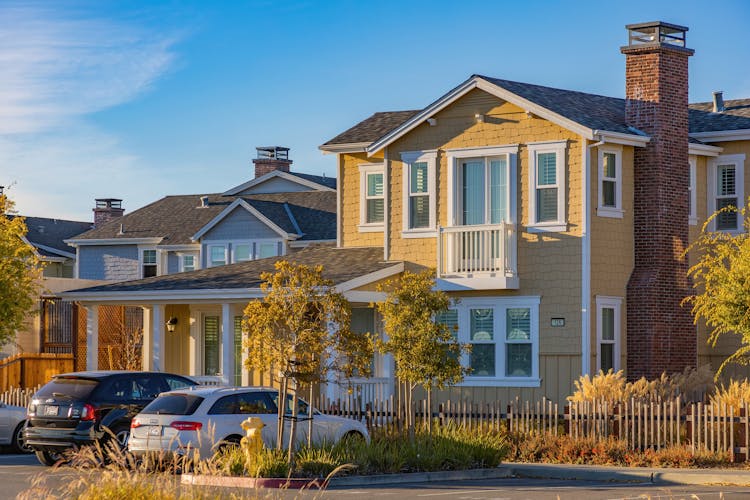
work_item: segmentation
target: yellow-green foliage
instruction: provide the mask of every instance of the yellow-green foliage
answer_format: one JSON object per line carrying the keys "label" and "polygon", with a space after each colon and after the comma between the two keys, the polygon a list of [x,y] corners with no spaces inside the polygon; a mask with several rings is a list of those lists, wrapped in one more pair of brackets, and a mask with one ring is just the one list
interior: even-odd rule
{"label": "yellow-green foliage", "polygon": [[739,415],[741,406],[743,402],[750,402],[750,383],[746,378],[741,381],[731,380],[728,385],[721,384],[710,398],[710,402],[721,407],[725,404],[728,412],[730,407],[734,409],[734,415]]}
{"label": "yellow-green foliage", "polygon": [[43,266],[32,247],[23,239],[28,232],[23,217],[9,217],[13,210],[14,204],[6,195],[0,195],[0,347],[14,338],[16,330],[20,329],[28,315],[34,308],[38,300]]}
{"label": "yellow-green foliage", "polygon": [[737,216],[744,220],[745,232],[736,235],[710,230],[710,222],[723,212],[738,211],[733,207],[728,207],[715,213],[706,221],[697,240],[687,250],[698,255],[698,262],[690,268],[689,273],[693,280],[697,293],[684,301],[691,304],[695,323],[702,319],[711,330],[708,341],[713,347],[722,335],[735,335],[739,337],[741,344],[737,351],[727,358],[717,370],[717,378],[727,364],[732,362],[744,365],[750,363],[750,283],[750,240],[747,233],[750,226],[747,209],[740,210]]}
{"label": "yellow-green foliage", "polygon": [[690,395],[696,392],[705,393],[713,384],[713,375],[708,364],[696,369],[687,366],[683,372],[670,375],[664,373],[657,379],[650,381],[642,378],[634,382],[627,382],[622,370],[614,372],[610,369],[606,374],[600,370],[594,377],[583,376],[574,382],[575,393],[567,398],[570,402],[605,401],[611,403],[635,399],[639,401],[668,400],[683,395]]}

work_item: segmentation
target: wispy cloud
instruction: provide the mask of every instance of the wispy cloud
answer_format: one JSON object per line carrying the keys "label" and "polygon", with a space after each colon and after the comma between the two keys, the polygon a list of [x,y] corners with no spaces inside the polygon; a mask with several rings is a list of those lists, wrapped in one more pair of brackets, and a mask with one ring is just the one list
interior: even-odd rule
{"label": "wispy cloud", "polygon": [[[13,195],[21,212],[52,216],[71,206],[70,199],[80,193],[83,184],[90,188],[94,180],[117,182],[117,177],[137,169],[137,157],[121,149],[115,137],[86,123],[86,115],[128,102],[146,91],[172,67],[175,59],[174,46],[177,37],[151,30],[131,19],[126,22],[94,16],[80,8],[68,8],[62,3],[30,4],[0,3],[0,127],[0,184],[14,182]],[[39,211],[40,193],[49,212]],[[93,200],[89,198],[85,201],[89,209]],[[78,219],[85,213],[78,207]]]}

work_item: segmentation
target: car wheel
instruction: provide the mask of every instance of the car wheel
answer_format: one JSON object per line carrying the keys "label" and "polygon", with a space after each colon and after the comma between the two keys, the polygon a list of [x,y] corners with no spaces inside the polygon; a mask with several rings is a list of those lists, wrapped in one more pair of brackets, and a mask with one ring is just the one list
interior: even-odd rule
{"label": "car wheel", "polygon": [[128,444],[130,433],[130,428],[125,426],[117,426],[110,430],[114,436],[109,438],[113,438],[120,450],[126,450]]}
{"label": "car wheel", "polygon": [[26,422],[24,421],[19,423],[14,432],[14,436],[12,445],[13,449],[16,453],[30,453],[34,450],[28,446],[24,437],[24,430]]}
{"label": "car wheel", "polygon": [[236,448],[240,448],[240,442],[241,438],[234,436],[229,436],[215,445],[214,450],[218,453],[226,452]]}
{"label": "car wheel", "polygon": [[62,455],[54,452],[41,451],[39,450],[34,453],[40,463],[46,466],[53,466],[60,462]]}
{"label": "car wheel", "polygon": [[350,441],[355,443],[364,442],[365,440],[364,436],[359,432],[355,431],[351,431],[349,432],[348,432],[343,436],[342,441]]}

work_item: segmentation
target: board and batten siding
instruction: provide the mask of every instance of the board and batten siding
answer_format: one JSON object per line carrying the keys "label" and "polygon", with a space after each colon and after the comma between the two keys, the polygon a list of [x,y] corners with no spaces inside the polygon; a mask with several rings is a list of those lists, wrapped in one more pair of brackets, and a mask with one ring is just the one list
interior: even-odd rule
{"label": "board and batten siding", "polygon": [[106,280],[113,280],[120,281],[138,279],[140,275],[139,270],[139,251],[137,245],[111,245],[107,246],[79,246],[78,251],[79,263],[78,278],[83,279]]}

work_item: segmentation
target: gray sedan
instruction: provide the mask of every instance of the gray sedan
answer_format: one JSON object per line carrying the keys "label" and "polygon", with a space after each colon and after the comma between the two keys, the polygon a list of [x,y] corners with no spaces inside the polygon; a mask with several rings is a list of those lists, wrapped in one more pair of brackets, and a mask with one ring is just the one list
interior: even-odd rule
{"label": "gray sedan", "polygon": [[14,452],[19,453],[27,453],[31,451],[25,444],[23,437],[23,431],[26,421],[26,408],[17,406],[10,405],[0,402],[0,445],[11,446]]}

